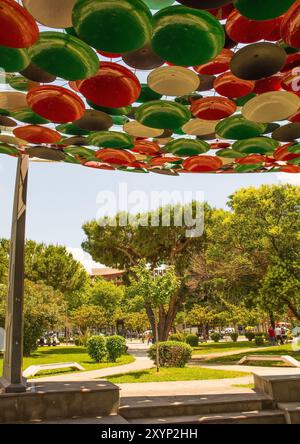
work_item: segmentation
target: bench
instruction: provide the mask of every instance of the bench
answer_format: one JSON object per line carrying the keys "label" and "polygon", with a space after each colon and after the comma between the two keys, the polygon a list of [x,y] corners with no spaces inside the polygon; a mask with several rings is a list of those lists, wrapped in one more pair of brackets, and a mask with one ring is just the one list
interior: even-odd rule
{"label": "bench", "polygon": [[293,367],[295,367],[300,368],[300,362],[294,358],[290,356],[286,355],[248,355],[250,356],[245,356],[237,363],[240,365],[250,361],[281,361],[286,363]]}
{"label": "bench", "polygon": [[60,363],[54,363],[46,364],[34,365],[30,366],[23,372],[23,376],[27,378],[30,376],[35,376],[38,372],[48,370],[52,370],[69,368],[74,369],[81,370],[79,371],[85,370],[81,365],[76,362],[64,362]]}

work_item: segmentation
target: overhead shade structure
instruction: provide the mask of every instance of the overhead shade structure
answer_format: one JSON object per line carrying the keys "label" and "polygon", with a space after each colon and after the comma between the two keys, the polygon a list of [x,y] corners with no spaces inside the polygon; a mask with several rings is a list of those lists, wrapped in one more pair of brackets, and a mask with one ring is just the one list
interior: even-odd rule
{"label": "overhead shade structure", "polygon": [[27,178],[29,160],[66,163],[66,168],[85,167],[85,172],[99,170],[99,174],[138,173],[155,173],[175,178],[181,174],[300,173],[300,80],[295,72],[300,66],[300,0],[178,0],[73,0],[0,0],[0,65],[2,69],[0,99],[0,154],[17,161],[17,169],[11,247],[10,285],[7,298],[6,355],[1,386],[8,392],[24,391],[26,386],[22,373],[22,299],[24,283],[24,250]]}

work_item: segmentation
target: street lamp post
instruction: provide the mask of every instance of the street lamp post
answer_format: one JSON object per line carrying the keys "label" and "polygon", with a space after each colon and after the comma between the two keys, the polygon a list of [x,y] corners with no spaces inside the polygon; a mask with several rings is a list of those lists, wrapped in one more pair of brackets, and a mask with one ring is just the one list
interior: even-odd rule
{"label": "street lamp post", "polygon": [[16,176],[12,222],[10,245],[9,276],[6,311],[6,317],[5,328],[6,334],[3,373],[0,383],[0,391],[8,393],[16,393],[26,391],[26,380],[22,375],[23,343],[23,308],[24,286],[24,260],[25,238],[26,205],[27,191],[27,184],[29,160],[27,155],[21,155],[18,159]]}

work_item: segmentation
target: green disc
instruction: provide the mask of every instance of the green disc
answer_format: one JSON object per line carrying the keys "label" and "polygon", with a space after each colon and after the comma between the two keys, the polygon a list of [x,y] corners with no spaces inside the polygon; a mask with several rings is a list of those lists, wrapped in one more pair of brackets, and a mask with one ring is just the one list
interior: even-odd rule
{"label": "green disc", "polygon": [[241,115],[235,115],[227,118],[219,122],[216,127],[216,132],[220,137],[232,140],[239,140],[251,138],[259,136],[265,132],[267,125],[265,124],[253,122],[246,119]]}
{"label": "green disc", "polygon": [[103,148],[111,148],[128,149],[133,148],[134,144],[134,140],[132,136],[124,133],[113,131],[102,131],[98,132],[93,132],[88,138],[88,143],[91,145]]}
{"label": "green disc", "polygon": [[165,145],[164,150],[168,152],[172,152],[174,155],[186,157],[187,156],[193,156],[205,153],[210,150],[210,145],[204,141],[198,140],[188,139],[180,138],[182,139],[177,139],[169,142]]}
{"label": "green disc", "polygon": [[153,10],[159,10],[166,7],[171,6],[174,2],[174,0],[144,0],[144,1],[149,8]]}
{"label": "green disc", "polygon": [[8,116],[12,115],[10,111],[0,108],[0,115],[4,116]]}
{"label": "green disc", "polygon": [[255,137],[244,140],[240,140],[234,143],[232,149],[242,153],[251,154],[272,154],[279,144],[276,140],[265,137]]}
{"label": "green disc", "polygon": [[295,144],[287,148],[287,151],[292,153],[299,154],[300,154],[300,144],[298,143]]}
{"label": "green disc", "polygon": [[89,135],[90,133],[90,131],[80,128],[76,126],[71,123],[69,123],[65,124],[57,125],[56,130],[63,134],[72,135]]}
{"label": "green disc", "polygon": [[79,37],[93,47],[103,51],[117,53],[123,53],[137,50],[142,47],[150,40],[152,31],[152,16],[150,10],[142,0],[118,0],[110,1],[88,0],[78,0],[73,9],[73,26]]}
{"label": "green disc", "polygon": [[175,98],[175,102],[185,105],[191,105],[191,103],[195,100],[197,100],[203,98],[203,96],[195,93],[196,94],[191,94],[178,97]]}
{"label": "green disc", "polygon": [[166,101],[152,101],[146,103],[142,105],[136,110],[135,115],[136,120],[144,125],[152,128],[163,129],[174,129],[182,127],[186,123],[187,123],[191,116],[190,112],[186,106],[174,102]]}
{"label": "green disc", "polygon": [[96,110],[104,112],[112,116],[124,115],[128,115],[132,110],[132,106],[131,105],[119,108],[115,108],[103,107],[92,103],[91,101],[87,100],[88,105],[92,108]]}
{"label": "green disc", "polygon": [[214,58],[220,53],[224,46],[225,42],[225,35],[223,27],[215,17],[207,11],[195,9],[187,8],[183,6],[172,6],[159,11],[154,16],[154,29],[152,39],[152,48],[163,59],[176,65],[183,66],[193,66],[206,63]]}
{"label": "green disc", "polygon": [[46,124],[50,122],[47,120],[35,113],[29,108],[22,108],[12,112],[11,115],[13,118],[21,122],[25,123],[34,124],[34,125],[39,124]]}
{"label": "green disc", "polygon": [[246,156],[246,154],[241,153],[237,151],[235,151],[231,149],[221,149],[216,152],[216,154],[218,157],[233,158],[241,158]]}
{"label": "green disc", "polygon": [[113,121],[113,124],[116,125],[123,125],[130,121],[130,119],[126,116],[111,116]]}
{"label": "green disc", "polygon": [[239,97],[241,98],[233,99],[237,106],[242,107],[250,100],[256,96],[256,94],[252,93],[249,94],[245,96]]}
{"label": "green disc", "polygon": [[8,81],[9,85],[13,88],[20,91],[28,91],[30,86],[30,82],[32,85],[32,82],[26,78],[22,76],[12,76]]}
{"label": "green disc", "polygon": [[292,5],[296,0],[236,0],[233,2],[235,7],[243,16],[255,20],[267,20],[275,18],[280,16],[286,12]]}
{"label": "green disc", "polygon": [[68,34],[49,31],[40,33],[40,37],[37,43],[32,46],[29,50],[30,57],[34,63],[47,72],[67,80],[73,81],[92,77],[99,70],[99,60],[97,55],[94,50],[81,40]]}
{"label": "green disc", "polygon": [[24,69],[28,66],[30,62],[30,58],[27,49],[20,48],[20,49],[16,48],[12,48],[3,46],[0,46],[0,64],[1,68],[7,72],[18,72]]}
{"label": "green disc", "polygon": [[162,96],[162,95],[154,91],[146,84],[141,84],[141,92],[139,97],[136,101],[136,102],[141,103],[143,103],[155,100],[159,100]]}
{"label": "green disc", "polygon": [[88,161],[91,160],[97,160],[95,155],[95,151],[91,149],[85,147],[75,146],[70,146],[66,148],[64,148],[64,152],[70,154],[71,154],[74,156],[78,156]]}
{"label": "green disc", "polygon": [[13,155],[18,155],[19,151],[14,147],[9,145],[1,144],[0,145],[0,154]]}

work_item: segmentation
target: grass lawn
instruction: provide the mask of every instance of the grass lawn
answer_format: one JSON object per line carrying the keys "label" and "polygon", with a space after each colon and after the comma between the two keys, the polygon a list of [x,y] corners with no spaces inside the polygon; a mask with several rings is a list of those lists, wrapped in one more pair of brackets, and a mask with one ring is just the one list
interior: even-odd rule
{"label": "grass lawn", "polygon": [[[300,351],[294,351],[291,344],[288,344],[280,346],[271,346],[267,349],[261,350],[256,350],[252,352],[246,352],[247,355],[255,354],[272,355],[287,355],[291,356],[300,361]],[[236,364],[246,353],[240,353],[242,354],[213,358],[208,360],[207,363],[230,364]],[[247,365],[264,366],[287,366],[284,362],[268,361],[252,361],[247,363]]]}
{"label": "grass lawn", "polygon": [[147,370],[130,372],[104,378],[113,383],[138,383],[153,382],[176,381],[203,380],[221,379],[242,377],[248,375],[248,373],[235,371],[230,371],[216,370],[198,367],[196,368],[184,367],[186,368],[161,368],[158,374],[155,367]]}
{"label": "grass lawn", "polygon": [[[41,347],[29,357],[24,357],[23,364],[23,370],[32,365],[67,362],[76,362],[83,366],[87,370],[93,370],[116,366],[130,363],[135,360],[133,356],[127,354],[122,356],[115,362],[106,362],[94,363],[87,353],[85,347],[69,346],[60,346],[56,347]],[[64,369],[60,370],[50,370],[41,372],[35,377],[39,377],[47,375],[55,375],[65,373],[71,373],[75,370]],[[3,357],[0,357],[0,371],[2,374]]]}
{"label": "grass lawn", "polygon": [[193,355],[204,355],[209,354],[226,352],[240,350],[238,349],[243,350],[243,348],[258,348],[260,347],[256,345],[254,341],[250,341],[252,342],[245,340],[247,341],[231,342],[233,341],[227,342],[211,343],[202,343],[202,344],[198,346],[193,348]]}

